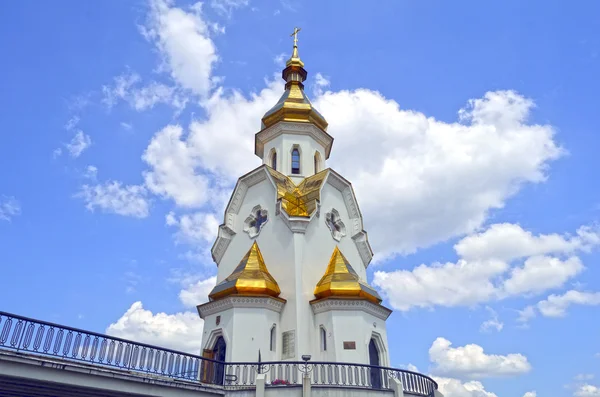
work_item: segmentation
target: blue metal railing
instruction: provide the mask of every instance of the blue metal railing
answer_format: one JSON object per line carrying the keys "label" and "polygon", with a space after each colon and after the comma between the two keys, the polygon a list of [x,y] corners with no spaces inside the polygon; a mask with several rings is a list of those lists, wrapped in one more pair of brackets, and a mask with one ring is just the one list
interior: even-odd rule
{"label": "blue metal railing", "polygon": [[292,385],[301,385],[303,374],[310,376],[312,384],[317,387],[324,386],[389,389],[392,377],[401,380],[404,392],[415,395],[431,397],[437,388],[436,382],[427,376],[407,370],[361,364],[324,362],[246,362],[232,363],[222,362],[178,351],[39,320],[0,311],[0,348],[8,349],[81,362],[89,364],[208,384],[237,388],[244,387],[254,387],[257,373],[264,373],[268,384],[281,383]]}

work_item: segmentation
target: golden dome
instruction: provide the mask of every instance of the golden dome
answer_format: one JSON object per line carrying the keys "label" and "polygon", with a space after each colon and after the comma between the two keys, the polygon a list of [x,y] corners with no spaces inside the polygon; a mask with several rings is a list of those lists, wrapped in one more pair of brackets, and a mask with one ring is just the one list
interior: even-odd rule
{"label": "golden dome", "polygon": [[215,286],[209,295],[210,300],[216,300],[231,295],[266,295],[278,297],[280,293],[280,288],[275,280],[268,271],[258,245],[255,241],[250,249],[234,270],[232,274],[220,283]]}
{"label": "golden dome", "polygon": [[377,292],[365,282],[361,281],[358,275],[341,252],[337,245],[330,259],[326,272],[318,283],[313,294],[319,299],[332,296],[353,297],[358,297],[363,298],[375,303],[380,303],[382,300]]}
{"label": "golden dome", "polygon": [[274,107],[269,110],[262,118],[262,129],[267,128],[280,121],[301,122],[312,123],[324,131],[326,131],[328,124],[324,117],[314,108],[304,91],[304,87],[303,83],[306,79],[307,73],[301,60],[298,54],[297,39],[297,33],[300,29],[296,28],[293,34],[295,36],[292,56],[286,63],[286,67],[282,72],[282,78],[286,81],[285,90],[282,96]]}

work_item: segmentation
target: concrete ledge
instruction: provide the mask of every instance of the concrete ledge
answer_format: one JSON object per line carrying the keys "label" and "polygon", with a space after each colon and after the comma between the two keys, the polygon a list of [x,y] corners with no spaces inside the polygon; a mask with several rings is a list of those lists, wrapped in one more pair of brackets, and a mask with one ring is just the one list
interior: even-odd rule
{"label": "concrete ledge", "polygon": [[[32,354],[8,351],[0,351],[0,376],[16,380],[20,379],[30,382],[49,383],[82,389],[89,390],[91,395],[97,395],[98,390],[116,396],[120,394],[129,396],[136,395],[164,397],[181,397],[216,396],[226,394],[220,387],[213,387],[194,382],[187,381],[145,373],[107,368],[55,358]],[[2,394],[2,387],[0,384],[0,394]]]}

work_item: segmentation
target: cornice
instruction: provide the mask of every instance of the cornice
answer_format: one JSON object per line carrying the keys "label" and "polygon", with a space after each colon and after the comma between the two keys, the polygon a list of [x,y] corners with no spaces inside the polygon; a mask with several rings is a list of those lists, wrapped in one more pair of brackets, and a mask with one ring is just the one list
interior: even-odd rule
{"label": "cornice", "polygon": [[265,143],[285,133],[289,133],[310,136],[325,148],[325,158],[328,159],[330,154],[334,138],[313,124],[309,123],[303,123],[285,122],[281,121],[256,133],[255,138],[255,154],[262,159],[264,156],[264,147]]}
{"label": "cornice", "polygon": [[236,308],[255,308],[271,310],[280,313],[282,310],[286,302],[284,299],[276,298],[268,296],[228,296],[228,297],[200,305],[197,306],[199,316],[203,319],[210,315],[222,312],[229,309]]}
{"label": "cornice", "polygon": [[314,314],[317,314],[332,311],[355,311],[359,310],[365,312],[385,321],[393,311],[381,305],[376,304],[364,299],[336,298],[330,297],[312,301],[310,303]]}

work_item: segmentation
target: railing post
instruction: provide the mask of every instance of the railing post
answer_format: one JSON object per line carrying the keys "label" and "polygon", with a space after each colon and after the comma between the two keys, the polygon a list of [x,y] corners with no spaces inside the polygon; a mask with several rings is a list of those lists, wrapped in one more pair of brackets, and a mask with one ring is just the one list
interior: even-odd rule
{"label": "railing post", "polygon": [[304,372],[302,381],[303,387],[303,397],[311,397],[311,377],[310,372]]}
{"label": "railing post", "polygon": [[21,333],[17,347],[17,351],[19,351],[22,343],[23,338],[26,332],[27,326],[29,322],[30,321],[25,321],[25,324],[23,328],[22,329]]}
{"label": "railing post", "polygon": [[256,386],[256,397],[264,397],[265,395],[265,380],[266,376],[262,373],[258,373],[255,380]]}
{"label": "railing post", "polygon": [[392,389],[394,393],[394,397],[404,397],[404,393],[402,381],[400,379],[396,378],[390,378],[389,380],[391,388]]}

